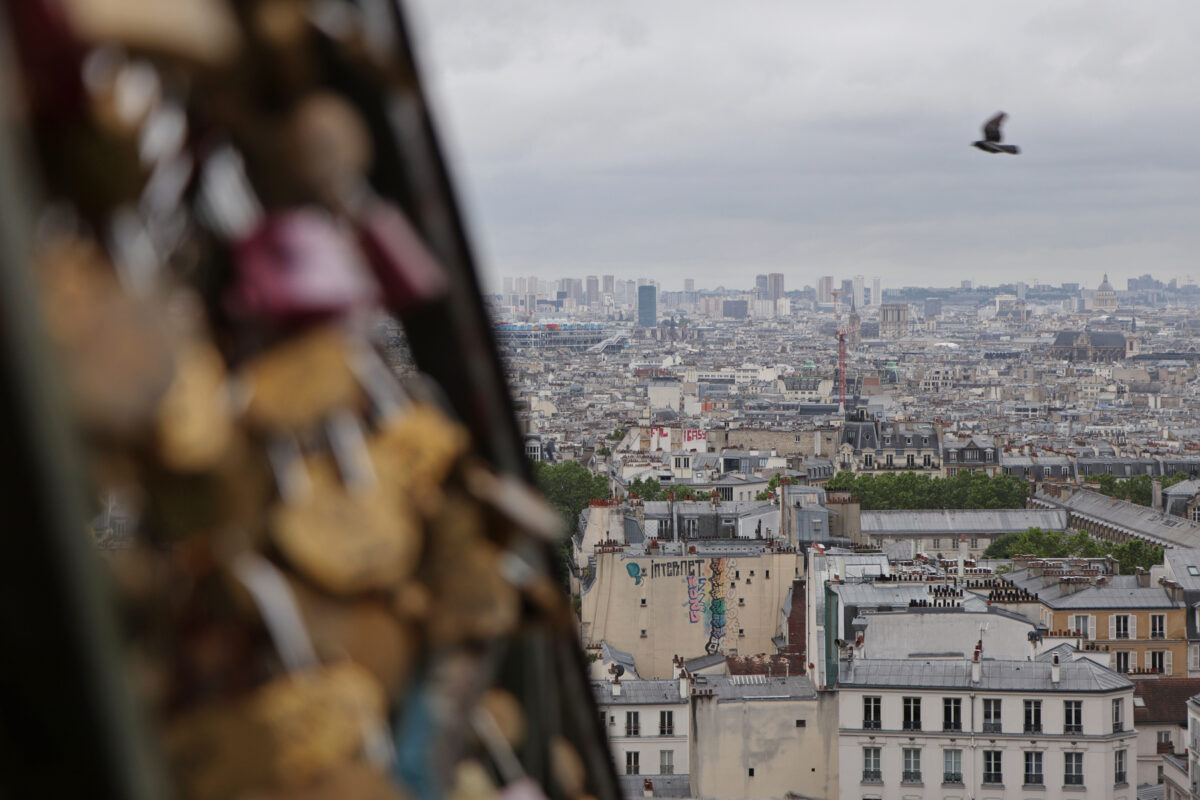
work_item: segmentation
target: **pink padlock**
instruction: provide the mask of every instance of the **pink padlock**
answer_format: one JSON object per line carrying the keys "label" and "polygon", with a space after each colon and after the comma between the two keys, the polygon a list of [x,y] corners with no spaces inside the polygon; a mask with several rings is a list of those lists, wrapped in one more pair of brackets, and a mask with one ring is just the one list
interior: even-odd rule
{"label": "pink padlock", "polygon": [[398,314],[426,305],[444,296],[447,288],[446,274],[402,212],[395,206],[381,199],[372,199],[365,204],[354,219],[362,249],[384,293],[384,302],[388,309]]}
{"label": "pink padlock", "polygon": [[235,244],[233,252],[236,275],[226,297],[226,310],[237,319],[282,322],[314,321],[340,316],[377,304],[380,291],[353,242],[335,222],[332,216],[318,209],[301,208],[269,214],[249,236]]}

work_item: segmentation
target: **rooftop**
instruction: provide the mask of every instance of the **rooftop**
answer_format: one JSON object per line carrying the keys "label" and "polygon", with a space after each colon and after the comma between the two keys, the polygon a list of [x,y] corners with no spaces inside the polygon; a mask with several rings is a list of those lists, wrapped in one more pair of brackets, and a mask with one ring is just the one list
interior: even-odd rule
{"label": "rooftop", "polygon": [[840,684],[844,687],[883,687],[1035,692],[1111,692],[1129,688],[1133,685],[1130,680],[1087,659],[1061,664],[1060,681],[1056,684],[1051,681],[1052,664],[1038,661],[1002,661],[982,660],[981,665],[981,679],[977,684],[971,681],[972,662],[966,660],[862,659],[844,664]]}

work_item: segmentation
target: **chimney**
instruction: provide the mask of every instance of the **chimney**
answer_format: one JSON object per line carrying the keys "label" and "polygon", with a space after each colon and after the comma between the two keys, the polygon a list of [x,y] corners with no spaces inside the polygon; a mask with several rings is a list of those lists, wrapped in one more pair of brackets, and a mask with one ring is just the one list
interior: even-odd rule
{"label": "chimney", "polygon": [[981,648],[977,647],[974,653],[971,668],[971,682],[974,684],[978,684],[981,680],[981,665],[980,661],[981,655]]}
{"label": "chimney", "polygon": [[1052,659],[1051,672],[1051,683],[1057,686],[1060,682],[1061,674],[1061,669],[1059,660],[1059,656],[1055,654]]}
{"label": "chimney", "polygon": [[1141,567],[1136,567],[1136,579],[1137,585],[1141,588],[1148,588],[1150,584],[1150,575],[1148,571]]}
{"label": "chimney", "polygon": [[1156,480],[1152,480],[1152,507],[1156,510],[1163,511],[1162,484],[1161,480],[1154,479]]}
{"label": "chimney", "polygon": [[968,554],[968,545],[966,536],[960,534],[960,538],[958,547],[957,568],[957,575],[960,580],[964,578],[965,574],[965,564]]}
{"label": "chimney", "polygon": [[621,686],[619,676],[614,676],[611,688],[612,695],[615,697],[621,696]]}

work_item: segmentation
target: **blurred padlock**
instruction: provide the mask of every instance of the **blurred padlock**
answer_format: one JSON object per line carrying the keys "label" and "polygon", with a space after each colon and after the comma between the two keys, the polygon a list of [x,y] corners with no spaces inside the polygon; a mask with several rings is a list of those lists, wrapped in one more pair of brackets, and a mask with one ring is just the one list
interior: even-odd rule
{"label": "blurred padlock", "polygon": [[378,288],[365,268],[357,248],[340,230],[331,216],[315,208],[298,208],[268,215],[251,235],[234,245],[235,278],[226,297],[226,308],[234,319],[287,325],[335,318],[370,307],[378,301]]}

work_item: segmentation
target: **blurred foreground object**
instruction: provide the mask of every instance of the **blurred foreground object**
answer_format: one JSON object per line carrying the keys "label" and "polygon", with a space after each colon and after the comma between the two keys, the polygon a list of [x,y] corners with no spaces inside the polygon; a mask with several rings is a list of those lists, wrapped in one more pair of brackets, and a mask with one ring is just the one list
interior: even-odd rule
{"label": "blurred foreground object", "polygon": [[[1,168],[4,396],[10,455],[26,474],[11,486],[24,537],[11,554],[14,597],[3,621],[30,664],[7,667],[0,690],[0,795],[217,798],[616,798],[617,788],[584,675],[572,614],[549,569],[555,515],[525,486],[523,459],[467,246],[398,10],[384,3],[186,0],[147,5],[117,0],[11,1],[5,6],[12,79],[0,83],[0,168],[22,162],[27,145],[37,151],[30,172]],[[382,312],[400,317],[419,374],[398,379],[380,357],[370,332]],[[94,545],[87,545],[84,496],[100,497]],[[98,550],[113,591],[96,580]],[[55,659],[38,678],[38,658]]]}

